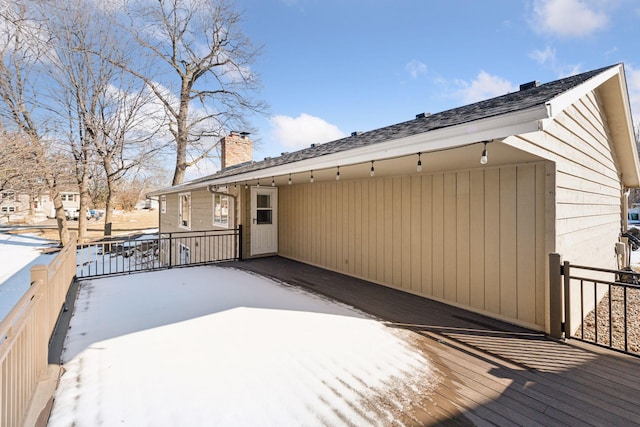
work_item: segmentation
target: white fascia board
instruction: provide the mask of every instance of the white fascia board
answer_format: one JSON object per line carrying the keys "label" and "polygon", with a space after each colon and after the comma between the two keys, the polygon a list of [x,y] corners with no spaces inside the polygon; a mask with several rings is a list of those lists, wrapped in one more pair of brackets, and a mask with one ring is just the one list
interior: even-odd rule
{"label": "white fascia board", "polygon": [[[537,131],[539,130],[540,120],[547,118],[547,108],[542,105],[528,109],[470,122],[383,142],[277,166],[190,184],[180,187],[180,191],[203,187],[207,185],[219,185],[249,181],[299,173],[357,164],[405,156],[420,152],[425,153],[450,149],[491,140],[503,139],[509,136]],[[179,191],[175,187],[162,193],[173,193]],[[160,190],[149,194],[154,195],[161,194]]]}
{"label": "white fascia board", "polygon": [[546,103],[549,117],[550,119],[555,117],[567,108],[576,102],[586,94],[592,91],[617,74],[621,73],[621,65],[617,65],[605,70],[583,83],[571,89],[560,94]]}

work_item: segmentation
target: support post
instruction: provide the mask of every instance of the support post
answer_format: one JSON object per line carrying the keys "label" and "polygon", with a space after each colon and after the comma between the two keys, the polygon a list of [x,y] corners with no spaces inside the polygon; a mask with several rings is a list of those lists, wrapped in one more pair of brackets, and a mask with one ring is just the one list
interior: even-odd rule
{"label": "support post", "polygon": [[242,224],[239,224],[238,227],[238,240],[237,238],[238,250],[237,257],[240,262],[243,258],[243,254],[242,256],[243,249],[242,244],[243,244],[242,233]]}
{"label": "support post", "polygon": [[549,329],[550,335],[554,338],[559,339],[563,338],[563,320],[564,316],[563,293],[563,288],[561,260],[561,255],[556,253],[549,253],[549,272],[550,306],[550,325]]}
{"label": "support post", "polygon": [[571,316],[571,284],[570,269],[570,265],[569,261],[564,261],[563,266],[564,284],[563,282],[564,294],[564,311],[565,315],[564,326],[565,338],[570,338],[572,333]]}

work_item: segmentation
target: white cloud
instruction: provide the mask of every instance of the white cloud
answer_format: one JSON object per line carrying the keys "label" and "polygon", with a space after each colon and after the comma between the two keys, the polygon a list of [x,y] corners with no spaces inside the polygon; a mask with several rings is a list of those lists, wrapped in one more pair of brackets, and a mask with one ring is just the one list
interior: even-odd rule
{"label": "white cloud", "polygon": [[636,128],[640,128],[640,69],[635,69],[629,65],[625,65],[625,71],[631,107],[632,115],[633,113],[633,121]]}
{"label": "white cloud", "polygon": [[[532,24],[535,30],[539,32],[548,32],[561,37],[582,37],[587,36],[599,30],[606,28],[609,23],[609,18],[603,9],[608,6],[608,2],[604,1],[600,1],[596,3],[592,0],[535,0],[533,9],[534,17]],[[601,6],[601,10],[597,10],[597,6]]]}
{"label": "white cloud", "polygon": [[554,65],[556,61],[556,52],[554,48],[548,46],[543,50],[535,50],[530,53],[529,57],[533,59],[540,64],[549,64]]}
{"label": "white cloud", "polygon": [[516,91],[519,89],[510,82],[498,76],[491,75],[484,71],[480,71],[476,79],[469,83],[469,82],[459,80],[455,82],[463,88],[458,93],[465,103],[471,103],[491,98],[497,96],[503,95],[510,92]]}
{"label": "white cloud", "polygon": [[313,143],[320,143],[332,141],[347,136],[336,126],[331,124],[320,118],[303,113],[296,118],[282,115],[272,116],[270,120],[273,130],[273,135],[274,139],[290,149],[298,149],[306,147]]}
{"label": "white cloud", "polygon": [[423,63],[419,61],[414,59],[405,65],[405,69],[410,75],[413,79],[417,79],[418,78],[420,74],[424,74],[427,70],[427,66]]}

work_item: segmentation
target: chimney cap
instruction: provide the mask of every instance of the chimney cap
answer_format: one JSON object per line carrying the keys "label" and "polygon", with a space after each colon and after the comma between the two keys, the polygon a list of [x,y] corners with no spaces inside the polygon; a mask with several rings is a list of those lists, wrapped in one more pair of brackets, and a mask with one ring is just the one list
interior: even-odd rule
{"label": "chimney cap", "polygon": [[243,137],[248,137],[246,136],[250,135],[250,132],[242,131],[237,131],[233,130],[231,131],[230,132],[230,136],[239,135]]}
{"label": "chimney cap", "polygon": [[416,114],[415,118],[417,119],[429,117],[432,114],[428,112],[424,112],[422,113]]}
{"label": "chimney cap", "polygon": [[360,131],[355,131],[351,133],[352,138],[353,137],[361,135],[364,132]]}

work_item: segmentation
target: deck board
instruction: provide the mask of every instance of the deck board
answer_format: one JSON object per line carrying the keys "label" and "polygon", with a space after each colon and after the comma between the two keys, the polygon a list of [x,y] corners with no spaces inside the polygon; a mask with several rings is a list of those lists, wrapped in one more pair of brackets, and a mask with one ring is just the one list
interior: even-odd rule
{"label": "deck board", "polygon": [[595,426],[640,425],[640,359],[580,344],[574,345],[549,339],[544,334],[383,286],[280,257],[269,257],[242,261],[231,266],[264,275],[338,300],[379,318],[390,327],[412,331],[412,342],[432,363],[442,376],[442,381],[422,402],[412,402],[407,412],[407,425],[591,425]]}

